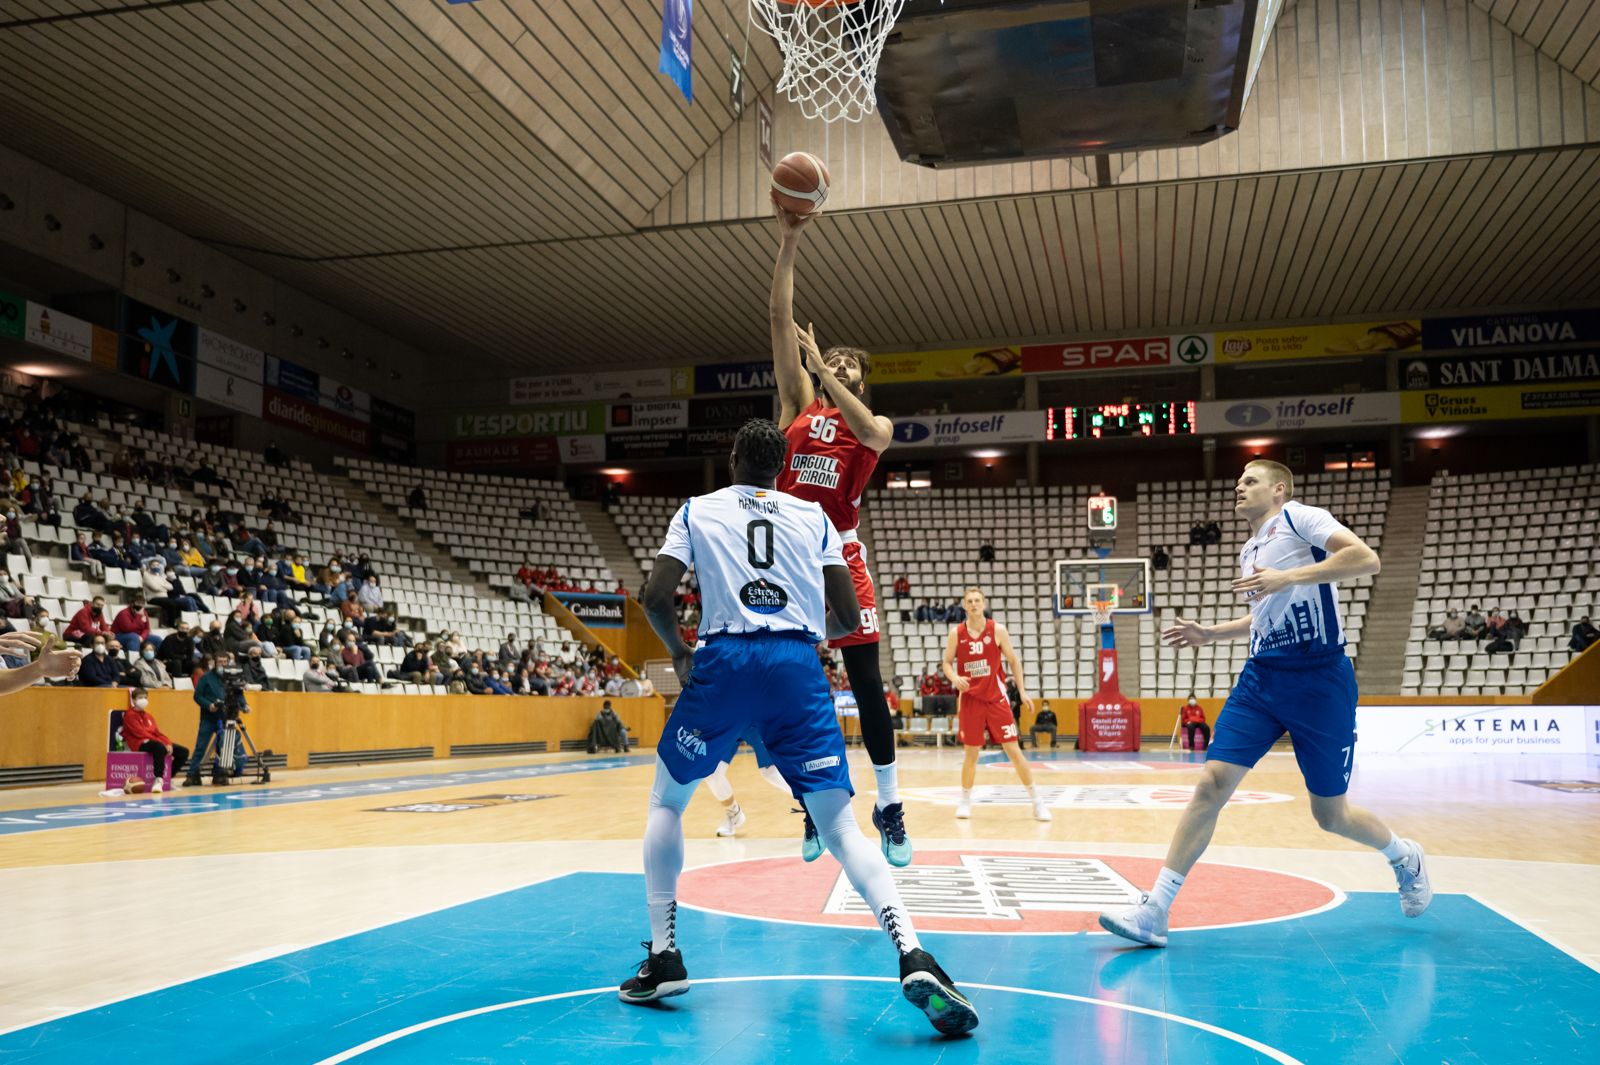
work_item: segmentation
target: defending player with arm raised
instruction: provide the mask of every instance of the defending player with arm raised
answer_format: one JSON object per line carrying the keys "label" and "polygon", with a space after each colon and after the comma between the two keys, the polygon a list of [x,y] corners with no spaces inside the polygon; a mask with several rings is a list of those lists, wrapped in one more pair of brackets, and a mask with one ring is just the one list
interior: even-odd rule
{"label": "defending player with arm raised", "polygon": [[950,630],[941,668],[958,691],[958,735],[965,753],[961,774],[961,797],[954,816],[963,819],[970,817],[976,770],[986,735],[1007,754],[1031,800],[1034,817],[1043,822],[1053,818],[1034,787],[1031,769],[1020,750],[1017,727],[1006,690],[1006,667],[1016,682],[1025,708],[1032,711],[1033,703],[1025,688],[1021,664],[1005,627],[986,616],[986,599],[981,589],[972,586],[963,597],[965,620]]}
{"label": "defending player with arm raised", "polygon": [[1202,776],[1176,830],[1155,885],[1138,906],[1099,918],[1105,929],[1149,946],[1167,945],[1168,912],[1188,874],[1209,844],[1219,813],[1250,769],[1287,731],[1309,794],[1312,813],[1320,828],[1379,850],[1392,865],[1404,916],[1416,917],[1426,910],[1433,894],[1420,844],[1399,837],[1375,815],[1348,802],[1347,793],[1354,764],[1358,686],[1345,647],[1336,582],[1377,573],[1381,565],[1375,552],[1327,511],[1293,501],[1293,474],[1279,463],[1259,459],[1246,465],[1236,484],[1236,514],[1248,523],[1251,535],[1239,553],[1240,575],[1231,584],[1251,608],[1248,615],[1210,627],[1181,617],[1161,635],[1167,646],[1190,647],[1249,636],[1251,655],[1216,720]]}
{"label": "defending player with arm raised", "polygon": [[[865,549],[857,535],[860,503],[881,452],[893,441],[893,422],[872,413],[864,398],[871,357],[860,348],[836,347],[821,353],[811,329],[800,330],[793,318],[793,275],[802,231],[816,215],[796,216],[775,205],[782,238],[768,303],[781,424],[789,443],[788,461],[777,482],[778,490],[820,504],[844,539],[844,554],[860,604],[859,621],[850,633],[830,641],[840,651],[858,707],[863,742],[872,763],[877,789],[873,817],[884,853],[896,867],[910,864],[912,852],[898,795],[895,731],[882,684],[878,654],[880,619]],[[812,385],[811,372],[820,380],[823,396],[818,396]],[[811,853],[810,826],[803,853]]]}
{"label": "defending player with arm raised", "polygon": [[[617,991],[623,1002],[646,1003],[689,991],[688,974],[676,941],[676,887],[685,856],[682,817],[699,782],[731,757],[743,737],[753,731],[817,827],[817,833],[897,949],[902,993],[942,1034],[961,1034],[977,1026],[978,1013],[920,943],[884,855],[865,838],[851,813],[847,753],[815,646],[829,632],[849,632],[859,614],[853,579],[845,564],[842,537],[819,505],[778,491],[774,484],[788,452],[787,437],[770,421],[754,420],[740,428],[732,453],[733,486],[686,501],[673,518],[642,596],[652,624],[670,650],[683,686],[659,741],[644,840],[644,864],[650,928],[649,956]],[[672,593],[689,565],[696,569],[702,594],[701,651],[691,649],[679,636],[671,609]]]}

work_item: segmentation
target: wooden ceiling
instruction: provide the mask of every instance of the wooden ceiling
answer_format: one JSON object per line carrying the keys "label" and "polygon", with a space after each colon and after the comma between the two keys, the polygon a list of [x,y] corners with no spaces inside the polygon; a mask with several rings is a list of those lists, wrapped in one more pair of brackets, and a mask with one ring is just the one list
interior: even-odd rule
{"label": "wooden ceiling", "polygon": [[[744,48],[744,0],[697,0],[693,105],[656,71],[662,0],[318,0],[120,0],[0,0],[0,79],[7,144],[441,357],[440,378],[759,357],[766,347],[763,309],[775,238],[756,191],[721,192],[727,207],[680,221],[670,206],[690,175],[746,134],[727,101],[727,59]],[[1103,188],[1079,160],[1034,184],[977,182],[977,192],[842,210],[813,227],[802,269],[799,309],[833,337],[882,348],[1235,322],[1354,316],[1412,310],[1600,301],[1600,148],[1589,143],[1600,109],[1567,93],[1565,131],[1476,154],[1228,173],[1119,164]],[[1600,23],[1594,4],[1475,1],[1572,77],[1600,78],[1597,44],[1564,46]],[[758,32],[747,49],[750,92],[769,90],[779,67],[776,49]]]}

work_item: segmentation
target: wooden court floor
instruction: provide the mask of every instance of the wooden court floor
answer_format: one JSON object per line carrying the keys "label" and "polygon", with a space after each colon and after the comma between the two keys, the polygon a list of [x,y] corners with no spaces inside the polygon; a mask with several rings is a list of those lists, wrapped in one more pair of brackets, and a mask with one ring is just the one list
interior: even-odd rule
{"label": "wooden court floor", "polygon": [[[564,756],[437,761],[277,773],[266,788],[193,789],[123,800],[101,799],[90,784],[0,794],[0,877],[12,929],[0,1000],[0,1058],[19,1036],[36,1053],[16,1060],[59,1060],[48,1049],[109,1004],[162,994],[355,937],[588,874],[623,874],[604,922],[627,942],[645,937],[639,846],[654,756]],[[1600,779],[1592,759],[1524,755],[1451,760],[1371,756],[1358,763],[1351,796],[1427,846],[1436,892],[1471,900],[1540,951],[1600,981],[1600,794],[1553,790],[1523,781]],[[1066,751],[1030,752],[1037,781],[1053,802],[1053,823],[1032,820],[1008,763],[988,756],[979,773],[979,802],[969,822],[952,817],[961,753],[918,748],[902,752],[901,784],[918,853],[950,869],[995,854],[1102,863],[1095,867],[1142,889],[1162,854],[1198,766],[1181,752],[1081,758]],[[1278,750],[1266,757],[1222,818],[1204,863],[1243,879],[1216,894],[1279,900],[1286,911],[1194,917],[1220,927],[1294,919],[1360,900],[1373,914],[1363,945],[1381,954],[1385,935],[1410,944],[1418,931],[1399,916],[1390,872],[1379,856],[1316,829],[1292,754]],[[723,810],[702,787],[686,819],[689,875],[699,910],[803,926],[788,887],[799,876],[833,876],[797,863],[799,823],[788,799],[763,782],[746,751],[730,772],[748,821],[735,839],[714,836]],[[992,928],[998,942],[1020,942],[1014,931],[1094,931],[1086,911],[1024,914],[1019,925]],[[569,913],[557,896],[543,896],[552,933],[581,914],[589,899],[574,888]],[[858,788],[871,785],[864,755],[855,751],[851,763]],[[624,952],[608,959],[620,980],[638,958]],[[857,816],[870,834],[870,792],[856,796]],[[1428,1044],[1400,1060],[1467,1060],[1433,1053]],[[1574,1030],[1597,1031],[1600,997]],[[934,917],[932,928],[984,930]],[[270,1060],[322,1060],[310,1050]],[[1442,927],[1454,911],[1436,903]],[[1170,957],[1188,940],[1175,931]],[[1197,911],[1213,897],[1196,888]],[[1514,1027],[1499,1036],[1517,1046]]]}

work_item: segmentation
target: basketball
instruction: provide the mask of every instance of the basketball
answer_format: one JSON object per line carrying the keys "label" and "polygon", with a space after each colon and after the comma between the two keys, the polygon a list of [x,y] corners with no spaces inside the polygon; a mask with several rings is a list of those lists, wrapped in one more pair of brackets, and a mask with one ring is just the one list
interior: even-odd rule
{"label": "basketball", "polygon": [[827,198],[830,178],[826,165],[820,158],[805,152],[792,152],[782,158],[774,168],[771,183],[773,203],[793,214],[804,215],[819,210]]}
{"label": "basketball", "polygon": [[129,777],[124,784],[124,792],[127,794],[138,794],[142,793],[146,790],[143,779],[138,777]]}

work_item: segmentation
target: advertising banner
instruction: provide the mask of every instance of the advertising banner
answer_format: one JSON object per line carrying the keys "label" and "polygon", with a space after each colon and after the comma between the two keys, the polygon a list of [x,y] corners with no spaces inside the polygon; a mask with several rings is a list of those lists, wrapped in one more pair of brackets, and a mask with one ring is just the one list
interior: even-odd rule
{"label": "advertising banner", "polygon": [[599,463],[606,460],[606,436],[599,434],[562,436],[558,438],[558,450],[560,461],[567,464]]}
{"label": "advertising banner", "polygon": [[92,356],[94,327],[87,321],[51,309],[28,300],[26,304],[25,338],[29,343],[52,351],[88,362]]}
{"label": "advertising banner", "polygon": [[689,405],[687,400],[665,400],[659,401],[617,404],[611,405],[608,432],[627,432],[687,428],[689,421]]}
{"label": "advertising banner", "polygon": [[1560,417],[1600,413],[1600,381],[1595,383],[1536,387],[1509,386],[1443,390],[1418,390],[1401,393],[1402,417],[1406,424],[1433,424],[1466,421],[1519,419],[1541,417]]}
{"label": "advertising banner", "polygon": [[374,396],[371,400],[371,421],[373,440],[373,453],[387,461],[405,463],[413,461],[415,456],[416,420],[414,412]]}
{"label": "advertising banner", "polygon": [[195,390],[196,344],[196,327],[191,322],[124,296],[122,303],[122,333],[119,356],[119,368],[121,372],[179,391],[193,394]]}
{"label": "advertising banner", "polygon": [[371,403],[369,394],[325,376],[320,378],[319,404],[325,408],[362,422],[370,422],[370,411]]}
{"label": "advertising banner", "polygon": [[705,395],[730,392],[771,391],[777,387],[771,359],[759,361],[702,365],[694,368],[694,394]]}
{"label": "advertising banner", "polygon": [[457,439],[470,438],[515,437],[595,433],[604,432],[608,412],[606,404],[584,403],[568,405],[458,412],[450,415],[450,436]]}
{"label": "advertising banner", "polygon": [[665,0],[658,71],[666,74],[676,83],[686,100],[692,102],[692,0]]}
{"label": "advertising banner", "polygon": [[777,412],[776,392],[770,395],[727,397],[699,398],[689,401],[688,412],[688,424],[694,428],[731,428],[736,430],[753,418],[775,419]]}
{"label": "advertising banner", "polygon": [[1407,390],[1472,386],[1588,381],[1600,379],[1600,352],[1575,350],[1570,352],[1436,356],[1403,360],[1400,367],[1401,387]]}
{"label": "advertising banner", "polygon": [[120,337],[115,330],[96,325],[92,329],[93,334],[91,362],[95,365],[113,371],[118,369]]}
{"label": "advertising banner", "polygon": [[621,628],[625,626],[624,613],[625,597],[618,595],[563,592],[552,592],[553,597],[572,612],[576,618],[589,628]]}
{"label": "advertising banner", "polygon": [[315,403],[320,403],[320,376],[314,371],[278,357],[269,355],[266,359],[266,371],[265,384],[271,389]]}
{"label": "advertising banner", "polygon": [[538,437],[479,441],[452,441],[447,444],[447,466],[453,470],[488,470],[525,469],[536,466],[553,466],[560,460],[556,437]]}
{"label": "advertising banner", "polygon": [[932,351],[873,354],[873,367],[870,381],[875,384],[979,378],[1022,373],[1022,351],[1019,347],[996,346],[984,348],[966,348]]}
{"label": "advertising banner", "polygon": [[0,289],[0,337],[22,338],[24,334],[24,327],[27,311],[27,301],[15,294]]}
{"label": "advertising banner", "polygon": [[1535,346],[1559,343],[1580,343],[1600,340],[1600,309],[1584,309],[1427,319],[1422,322],[1423,348],[1431,350],[1453,350],[1507,346]]}
{"label": "advertising banner", "polygon": [[1088,340],[1048,345],[1025,346],[1021,348],[1023,373],[1047,373],[1168,368],[1200,365],[1214,361],[1212,335],[1198,333],[1155,337]]}
{"label": "advertising banner", "polygon": [[1007,411],[972,414],[950,414],[894,419],[893,439],[898,446],[931,447],[1043,441],[1045,434],[1046,411]]}
{"label": "advertising banner", "polygon": [[1324,427],[1396,424],[1400,420],[1401,406],[1399,393],[1387,392],[1343,395],[1321,395],[1240,400],[1206,401],[1195,404],[1195,431],[1201,434]]}
{"label": "advertising banner", "polygon": [[1215,361],[1222,364],[1245,362],[1286,360],[1314,357],[1368,355],[1419,348],[1421,344],[1421,322],[1412,319],[1374,323],[1356,323],[1228,332],[1219,332],[1214,335]]}
{"label": "advertising banner", "polygon": [[589,400],[643,399],[688,396],[693,390],[693,373],[688,367],[564,374],[515,378],[510,381],[509,402],[513,405],[522,405]]}
{"label": "advertising banner", "polygon": [[199,362],[222,371],[232,377],[246,380],[261,385],[265,379],[265,355],[262,351],[230,339],[209,329],[201,328],[197,330],[197,351]]}
{"label": "advertising banner", "polygon": [[265,391],[263,416],[265,420],[286,426],[319,438],[365,451],[369,448],[371,435],[369,426],[365,423],[324,408],[319,404],[268,386]]}
{"label": "advertising banner", "polygon": [[1588,751],[1587,716],[1595,708],[1580,706],[1444,706],[1414,705],[1394,706],[1360,705],[1357,709],[1358,753],[1365,753],[1558,754],[1584,754]]}
{"label": "advertising banner", "polygon": [[606,437],[606,461],[623,461],[680,457],[687,455],[687,434],[682,430],[659,430],[655,431],[611,435]]}
{"label": "advertising banner", "polygon": [[258,417],[262,416],[264,397],[264,389],[258,378],[248,378],[236,375],[225,369],[202,362],[196,367],[196,397],[236,411]]}

